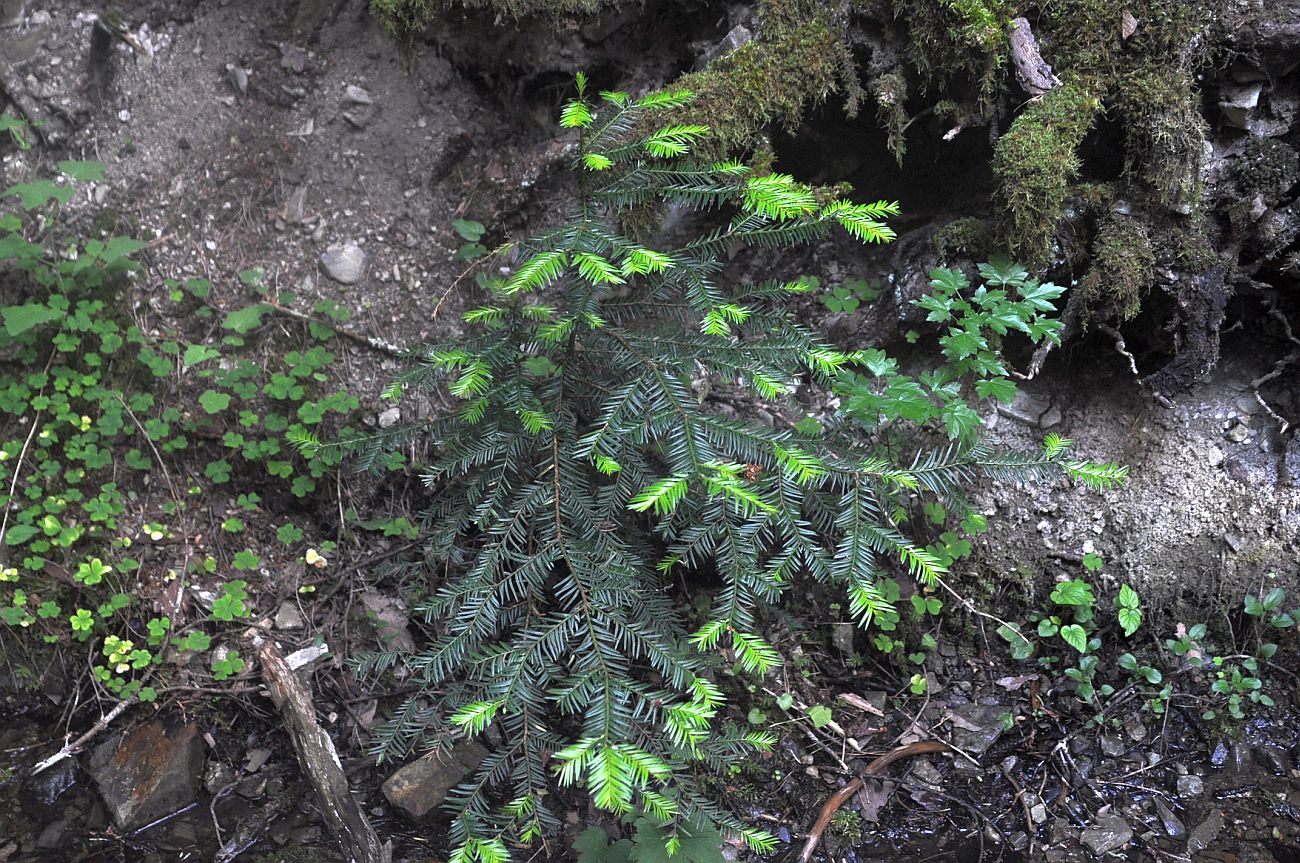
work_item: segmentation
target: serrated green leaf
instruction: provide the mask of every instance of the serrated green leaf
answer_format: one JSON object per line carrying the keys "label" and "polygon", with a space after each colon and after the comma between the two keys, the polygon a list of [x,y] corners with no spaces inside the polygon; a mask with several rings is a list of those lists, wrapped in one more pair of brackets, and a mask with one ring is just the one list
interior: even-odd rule
{"label": "serrated green leaf", "polygon": [[268,304],[255,304],[228,313],[223,320],[222,326],[240,335],[244,335],[261,325],[263,316],[272,309]]}
{"label": "serrated green leaf", "polygon": [[5,331],[11,336],[16,336],[43,324],[62,319],[66,313],[61,310],[51,308],[43,304],[29,302],[23,305],[3,307],[0,311],[3,315],[5,326]]}

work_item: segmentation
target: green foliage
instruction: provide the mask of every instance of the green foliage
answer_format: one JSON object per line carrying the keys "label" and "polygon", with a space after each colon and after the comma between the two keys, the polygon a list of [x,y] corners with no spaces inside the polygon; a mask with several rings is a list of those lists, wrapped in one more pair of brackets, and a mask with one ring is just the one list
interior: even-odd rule
{"label": "green foliage", "polygon": [[236,650],[228,650],[223,652],[214,653],[211,664],[214,680],[221,681],[237,674],[244,669],[245,663]]}
{"label": "green foliage", "polygon": [[247,593],[247,583],[242,580],[235,580],[223,585],[222,593],[214,602],[212,609],[212,617],[219,621],[232,622],[237,619],[248,617],[250,613],[246,604],[248,598]]}
{"label": "green foliage", "polygon": [[1139,596],[1133,588],[1126,584],[1121,586],[1120,592],[1114,600],[1117,607],[1117,619],[1126,637],[1131,637],[1141,625],[1142,615]]}
{"label": "green foliage", "polygon": [[488,253],[488,249],[479,242],[486,230],[484,225],[476,221],[460,219],[455,219],[452,224],[455,231],[466,242],[458,250],[455,257],[459,260],[471,261],[482,257]]}
{"label": "green foliage", "polygon": [[[147,244],[123,236],[66,236],[59,209],[77,193],[74,181],[103,180],[102,166],[88,162],[58,162],[61,177],[17,184],[4,191],[4,200],[25,210],[0,215],[0,259],[10,291],[0,309],[0,461],[6,473],[0,497],[0,652],[41,663],[47,657],[33,649],[89,652],[90,666],[103,690],[119,698],[155,699],[159,690],[145,684],[172,636],[169,618],[149,618],[144,610],[156,597],[134,594],[155,579],[137,579],[140,562],[129,556],[134,542],[163,542],[175,533],[173,521],[207,488],[247,478],[250,465],[283,480],[295,496],[307,496],[331,467],[320,459],[299,459],[281,446],[283,432],[323,424],[325,415],[350,413],[358,404],[347,392],[320,392],[333,356],[324,346],[334,332],[313,329],[288,353],[278,352],[265,368],[231,352],[277,306],[263,301],[226,316],[225,345],[186,341],[165,327],[161,336],[126,310],[127,274],[136,268],[131,256]],[[161,301],[175,303],[176,318],[192,317],[210,331],[220,318],[208,302],[211,286],[203,278],[166,279]],[[249,616],[244,582],[232,581],[217,596],[212,620],[231,623]],[[207,632],[178,633],[175,645],[205,652],[212,644]],[[216,559],[194,560],[185,576],[207,580],[217,575]],[[259,269],[240,274],[241,284],[264,297],[269,293]],[[235,568],[257,567],[257,552],[250,549],[235,555]],[[257,494],[242,491],[236,504],[246,512],[257,509]],[[221,524],[231,534],[243,530],[244,520],[230,514]],[[314,310],[333,322],[347,317],[340,308]],[[215,670],[236,674],[237,656]],[[160,474],[148,493],[142,493],[146,474]],[[83,667],[85,656],[53,665]]]}
{"label": "green foliage", "polygon": [[951,439],[968,446],[976,439],[981,419],[970,403],[972,385],[977,398],[992,398],[1008,404],[1018,391],[1000,355],[1001,340],[1014,329],[1036,344],[1044,339],[1059,342],[1060,322],[1049,316],[1064,288],[1030,279],[1027,271],[1007,259],[996,258],[978,268],[985,283],[972,291],[966,275],[956,269],[938,269],[931,271],[931,294],[914,302],[927,311],[927,320],[943,327],[947,333],[939,338],[944,363],[917,376],[900,373],[897,362],[878,349],[867,349],[852,356],[869,374],[843,373],[836,388],[844,399],[843,410],[871,432],[884,425],[904,421],[920,426],[941,421]]}
{"label": "green foliage", "polygon": [[873,302],[880,296],[881,290],[878,284],[861,278],[851,278],[833,287],[823,296],[822,301],[829,312],[836,313],[853,314],[861,304]]}
{"label": "green foliage", "polygon": [[[936,555],[900,531],[886,516],[920,500],[948,500],[978,472],[1009,480],[1071,474],[1100,487],[1122,479],[1122,469],[1066,461],[1068,441],[1050,437],[1041,452],[1003,455],[966,441],[896,463],[884,441],[845,424],[832,435],[813,435],[715,415],[706,399],[710,380],[742,387],[764,399],[785,399],[805,379],[829,386],[859,357],[839,353],[793,321],[782,300],[809,288],[806,280],[732,284],[721,278],[722,261],[742,247],[783,248],[817,240],[840,228],[862,242],[887,242],[896,205],[828,200],[781,174],[756,176],[739,163],[692,158],[706,131],[694,124],[650,125],[660,108],[688,103],[691,94],[600,94],[600,107],[588,101],[581,75],[578,98],[563,109],[561,123],[576,131],[580,200],[558,225],[509,247],[509,272],[489,282],[486,304],[465,314],[471,332],[460,342],[412,351],[413,363],[386,392],[391,397],[444,384],[462,405],[456,414],[324,445],[310,432],[293,437],[306,455],[350,449],[361,467],[382,470],[388,453],[416,438],[429,439],[437,456],[421,473],[433,493],[424,558],[438,568],[437,588],[416,605],[437,635],[415,655],[380,653],[358,659],[362,673],[404,663],[420,688],[375,735],[375,753],[389,759],[496,726],[504,743],[450,799],[456,855],[468,860],[494,844],[534,838],[559,827],[547,786],[584,786],[597,807],[622,815],[640,812],[669,837],[691,823],[714,823],[762,851],[772,840],[714,806],[697,785],[697,770],[723,768],[774,738],[721,720],[722,693],[710,679],[724,658],[746,673],[764,674],[780,664],[780,653],[762,637],[760,616],[798,579],[817,579],[848,593],[850,614],[863,625],[895,626],[899,593],[890,566],[933,588],[947,571]],[[1007,262],[987,268],[988,286],[965,298],[952,278],[946,311],[981,340],[1017,326],[1051,332],[1039,315],[1056,295]],[[717,223],[671,248],[656,248],[620,230],[620,212],[664,204],[719,213]],[[703,623],[692,628],[670,593],[676,581],[708,568],[720,582]],[[995,362],[983,349],[952,344],[954,366]]]}

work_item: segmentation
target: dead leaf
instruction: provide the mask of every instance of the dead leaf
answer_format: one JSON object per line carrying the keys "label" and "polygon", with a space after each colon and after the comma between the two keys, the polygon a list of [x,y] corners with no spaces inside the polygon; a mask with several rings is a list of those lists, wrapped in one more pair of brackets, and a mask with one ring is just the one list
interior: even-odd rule
{"label": "dead leaf", "polygon": [[1123,40],[1127,40],[1135,33],[1139,23],[1137,19],[1126,9],[1122,12],[1121,23],[1121,35]]}
{"label": "dead leaf", "polygon": [[399,598],[387,596],[373,590],[368,590],[361,594],[362,603],[370,614],[370,618],[380,642],[386,650],[409,653],[415,651],[416,645],[407,627],[408,620],[405,605]]}
{"label": "dead leaf", "polygon": [[854,797],[854,801],[859,808],[863,819],[872,823],[878,823],[880,810],[887,804],[897,784],[894,780],[884,780],[866,776],[863,781],[863,786]]}
{"label": "dead leaf", "polygon": [[373,725],[377,711],[378,700],[371,699],[350,710],[353,720],[364,730],[370,730]]}
{"label": "dead leaf", "polygon": [[839,700],[843,701],[850,706],[867,713],[882,717],[885,716],[883,712],[855,693],[845,692],[838,695]]}
{"label": "dead leaf", "polygon": [[949,713],[944,717],[956,728],[973,732],[980,732],[984,730],[983,726],[978,725],[963,717],[954,713]]}
{"label": "dead leaf", "polygon": [[272,750],[263,748],[254,748],[246,751],[246,759],[244,767],[244,771],[251,774],[256,772],[265,764],[272,754]]}
{"label": "dead leaf", "polygon": [[995,683],[1008,691],[1015,691],[1036,680],[1038,676],[1035,674],[1031,675],[1009,676],[998,679]]}

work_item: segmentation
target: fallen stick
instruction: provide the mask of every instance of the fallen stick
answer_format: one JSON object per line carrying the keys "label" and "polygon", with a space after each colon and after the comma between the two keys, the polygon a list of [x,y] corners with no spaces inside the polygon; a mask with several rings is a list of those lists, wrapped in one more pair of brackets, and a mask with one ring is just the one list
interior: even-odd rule
{"label": "fallen stick", "polygon": [[87,731],[74,741],[65,745],[60,751],[36,764],[32,769],[29,775],[33,776],[40,773],[63,760],[77,754],[84,745],[105,728],[131,705],[132,700],[128,699],[119,702]]}
{"label": "fallen stick", "polygon": [[254,638],[263,675],[274,703],[282,715],[301,766],[315,790],[324,819],[353,863],[391,863],[392,843],[382,844],[366,816],[350,792],[347,778],[331,739],[317,721],[310,695],[272,641]]}

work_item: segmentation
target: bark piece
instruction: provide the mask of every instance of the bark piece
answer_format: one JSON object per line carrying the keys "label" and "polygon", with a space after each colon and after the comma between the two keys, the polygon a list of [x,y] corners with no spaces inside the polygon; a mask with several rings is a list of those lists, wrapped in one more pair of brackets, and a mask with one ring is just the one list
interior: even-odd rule
{"label": "bark piece", "polygon": [[449,755],[434,751],[399,769],[383,783],[382,790],[389,802],[405,811],[414,819],[418,819],[443,802],[450,791],[481,763],[489,754],[486,748],[472,741],[465,741],[458,744]]}
{"label": "bark piece", "polygon": [[317,721],[309,690],[298,680],[281,653],[272,642],[256,639],[261,669],[273,701],[283,717],[300,764],[316,792],[323,818],[354,863],[391,863],[392,843],[382,844],[366,816],[350,793],[347,779],[331,739]]}
{"label": "bark piece", "polygon": [[1052,67],[1043,60],[1038,43],[1026,18],[1021,17],[1013,20],[1008,35],[1011,58],[1017,81],[1027,94],[1032,97],[1040,96],[1052,89],[1058,83],[1053,73]]}

